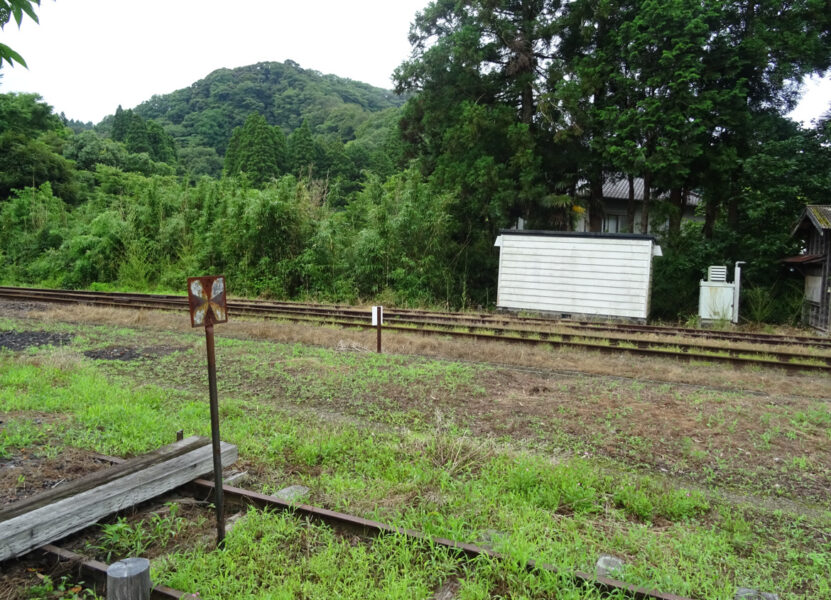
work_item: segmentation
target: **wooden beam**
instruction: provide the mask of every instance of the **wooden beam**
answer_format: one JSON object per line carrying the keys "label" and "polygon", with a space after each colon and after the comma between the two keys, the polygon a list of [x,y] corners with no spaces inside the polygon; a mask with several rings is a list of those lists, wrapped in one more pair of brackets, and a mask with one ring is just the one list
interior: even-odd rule
{"label": "wooden beam", "polygon": [[[116,478],[109,469],[94,474],[81,483],[76,483],[68,496],[61,488],[55,488],[52,502],[48,492],[26,502],[28,509],[21,514],[19,507],[13,506],[0,514],[0,561],[19,556],[41,546],[55,541],[89,526],[106,516],[167,492],[213,470],[211,449],[207,439],[192,437],[162,448],[150,455],[140,457],[115,466]],[[222,466],[233,464],[238,456],[236,445],[221,443]]]}
{"label": "wooden beam", "polygon": [[[119,459],[115,466],[91,473],[55,488],[14,503],[0,510],[0,523],[46,505],[55,503],[60,500],[144,469],[166,459],[176,457],[209,444],[210,440],[203,437],[193,436],[185,440],[165,446],[146,454],[127,460]],[[101,457],[103,461],[115,462],[109,457]]]}

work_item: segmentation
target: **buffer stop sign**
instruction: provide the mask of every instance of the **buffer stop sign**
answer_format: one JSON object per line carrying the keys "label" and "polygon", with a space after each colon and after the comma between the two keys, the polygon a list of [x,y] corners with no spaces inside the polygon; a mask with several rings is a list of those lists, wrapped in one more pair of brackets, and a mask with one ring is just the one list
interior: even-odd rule
{"label": "buffer stop sign", "polygon": [[192,277],[187,280],[191,322],[193,327],[202,326],[218,323],[225,323],[228,319],[226,301],[225,276],[210,276],[208,277]]}

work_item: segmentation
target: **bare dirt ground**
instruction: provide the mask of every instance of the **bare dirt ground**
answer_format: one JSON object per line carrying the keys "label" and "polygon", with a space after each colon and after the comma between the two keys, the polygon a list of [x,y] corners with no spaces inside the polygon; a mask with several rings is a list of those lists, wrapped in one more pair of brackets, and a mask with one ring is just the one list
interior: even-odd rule
{"label": "bare dirt ground", "polygon": [[0,349],[5,349],[15,351],[22,350],[34,346],[42,346],[46,345],[61,346],[68,344],[70,342],[71,336],[64,334],[39,331],[0,331]]}
{"label": "bare dirt ground", "polygon": [[[280,360],[280,377],[251,366],[267,358],[244,353],[224,361],[223,392],[254,397],[286,410],[296,406],[296,381],[327,379],[328,393],[303,397],[303,408],[353,419],[383,421],[385,414],[409,415],[424,423],[432,422],[437,411],[449,416],[473,434],[497,439],[503,436],[565,455],[592,455],[706,486],[718,486],[824,505],[831,485],[831,378],[825,375],[791,374],[775,370],[742,370],[715,364],[694,365],[669,359],[650,359],[499,344],[487,344],[405,334],[385,335],[384,352],[487,363],[475,385],[440,394],[420,385],[399,386],[394,383],[366,390],[367,398],[382,399],[384,405],[367,406],[376,400],[355,402],[350,369],[333,373],[333,367],[308,358]],[[178,388],[201,387],[202,353],[176,356],[180,371],[170,374],[170,365],[153,359],[201,345],[186,320],[179,314],[84,307],[7,307],[0,304],[0,314],[27,319],[32,325],[69,322],[136,328],[140,333],[127,344],[114,344],[84,354],[89,358],[126,360],[146,359],[141,369],[148,381],[157,380]],[[352,352],[369,352],[375,345],[375,332],[246,319],[233,319],[221,329],[220,336],[288,343],[297,342]],[[190,381],[183,373],[197,373]]]}
{"label": "bare dirt ground", "polygon": [[152,346],[141,348],[126,346],[111,346],[101,349],[84,351],[83,355],[89,358],[103,360],[117,360],[127,362],[143,358],[154,359],[184,350],[184,347],[166,346]]}
{"label": "bare dirt ground", "polygon": [[63,448],[59,455],[51,458],[35,455],[28,451],[23,451],[0,461],[0,509],[10,504],[53,489],[61,485],[108,466],[107,462],[96,458],[95,454],[72,448]]}
{"label": "bare dirt ground", "polygon": [[[819,374],[795,374],[776,369],[740,369],[732,365],[704,362],[689,363],[673,359],[635,357],[624,353],[614,355],[571,349],[562,350],[513,344],[474,342],[433,335],[429,336],[395,332],[383,333],[384,352],[480,362],[496,365],[534,367],[551,372],[617,376],[639,380],[690,384],[735,391],[754,391],[769,395],[824,397],[831,395],[831,376]],[[158,311],[127,310],[81,305],[63,306],[11,303],[0,300],[0,315],[49,323],[83,323],[131,327],[168,332],[193,333],[189,321],[184,314]],[[232,319],[221,327],[221,335],[243,339],[261,339],[287,343],[300,343],[332,348],[343,348],[360,351],[375,351],[375,330],[359,330],[237,317]]]}

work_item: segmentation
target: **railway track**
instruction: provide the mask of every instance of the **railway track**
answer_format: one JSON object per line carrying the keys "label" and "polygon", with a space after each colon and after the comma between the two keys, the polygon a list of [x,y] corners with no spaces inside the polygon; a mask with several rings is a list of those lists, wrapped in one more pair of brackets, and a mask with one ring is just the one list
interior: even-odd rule
{"label": "railway track", "polygon": [[[283,511],[289,511],[296,515],[326,523],[336,529],[350,531],[368,537],[376,537],[382,535],[402,535],[413,541],[426,541],[430,546],[447,548],[469,559],[485,556],[496,561],[506,560],[504,556],[492,550],[472,544],[430,536],[419,531],[392,526],[383,523],[308,505],[292,504],[275,497],[225,485],[223,485],[223,494],[227,501],[239,505]],[[610,594],[622,592],[628,597],[638,600],[690,600],[683,597],[629,584],[625,582],[578,571],[565,571],[555,566],[530,559],[523,565],[527,571],[545,571],[562,574],[581,584],[597,588]],[[216,485],[212,480],[198,479],[191,483],[194,493],[211,498]]]}
{"label": "railway track", "polygon": [[[478,313],[440,313],[431,311],[390,309],[385,311],[384,330],[425,335],[438,335],[483,341],[530,344],[559,348],[571,348],[615,354],[623,353],[654,358],[673,358],[690,361],[727,363],[737,366],[782,368],[791,371],[831,372],[831,340],[819,337],[727,332],[628,324],[616,324],[510,316],[504,314]],[[324,324],[367,329],[371,327],[367,309],[344,306],[244,300],[228,301],[230,313],[314,324]],[[187,310],[187,299],[183,296],[150,294],[73,291],[27,288],[0,287],[0,297],[13,300],[84,304],[162,310]],[[781,350],[782,346],[797,347],[805,351]]]}
{"label": "railway track", "polygon": [[[303,518],[324,523],[339,531],[346,531],[370,539],[386,535],[400,535],[415,543],[426,542],[430,547],[445,548],[457,554],[461,559],[468,560],[484,557],[499,562],[507,559],[503,555],[488,548],[444,538],[434,537],[419,531],[403,528],[364,518],[309,505],[290,503],[276,497],[223,484],[223,495],[227,505],[245,509],[252,507],[277,511],[286,511]],[[523,566],[528,572],[543,571],[558,574],[586,587],[595,588],[616,597],[620,594],[635,600],[692,600],[688,598],[584,572],[565,570],[553,565],[529,559]],[[49,543],[39,550],[53,561],[73,563],[83,576],[104,584],[108,565]],[[211,501],[217,488],[213,480],[197,479],[181,488],[196,498]],[[186,593],[164,586],[155,586],[151,594],[151,600],[166,600],[184,598]],[[122,463],[123,459],[107,456],[99,456],[115,464]]]}

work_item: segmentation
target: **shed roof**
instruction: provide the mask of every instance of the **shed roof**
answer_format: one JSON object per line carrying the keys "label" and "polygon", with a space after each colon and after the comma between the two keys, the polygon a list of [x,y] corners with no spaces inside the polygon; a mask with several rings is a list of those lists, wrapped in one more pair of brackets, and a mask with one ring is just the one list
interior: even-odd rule
{"label": "shed roof", "polygon": [[825,258],[823,255],[811,254],[807,255],[799,255],[785,258],[781,262],[788,264],[802,265],[821,264]]}
{"label": "shed roof", "polygon": [[499,233],[509,235],[561,237],[591,238],[612,239],[624,239],[656,241],[656,236],[649,234],[617,233],[585,232],[563,231],[535,230],[501,229]]}
{"label": "shed roof", "polygon": [[831,205],[807,205],[800,218],[796,226],[792,232],[792,235],[799,231],[809,221],[822,235],[826,231],[831,231]]}

